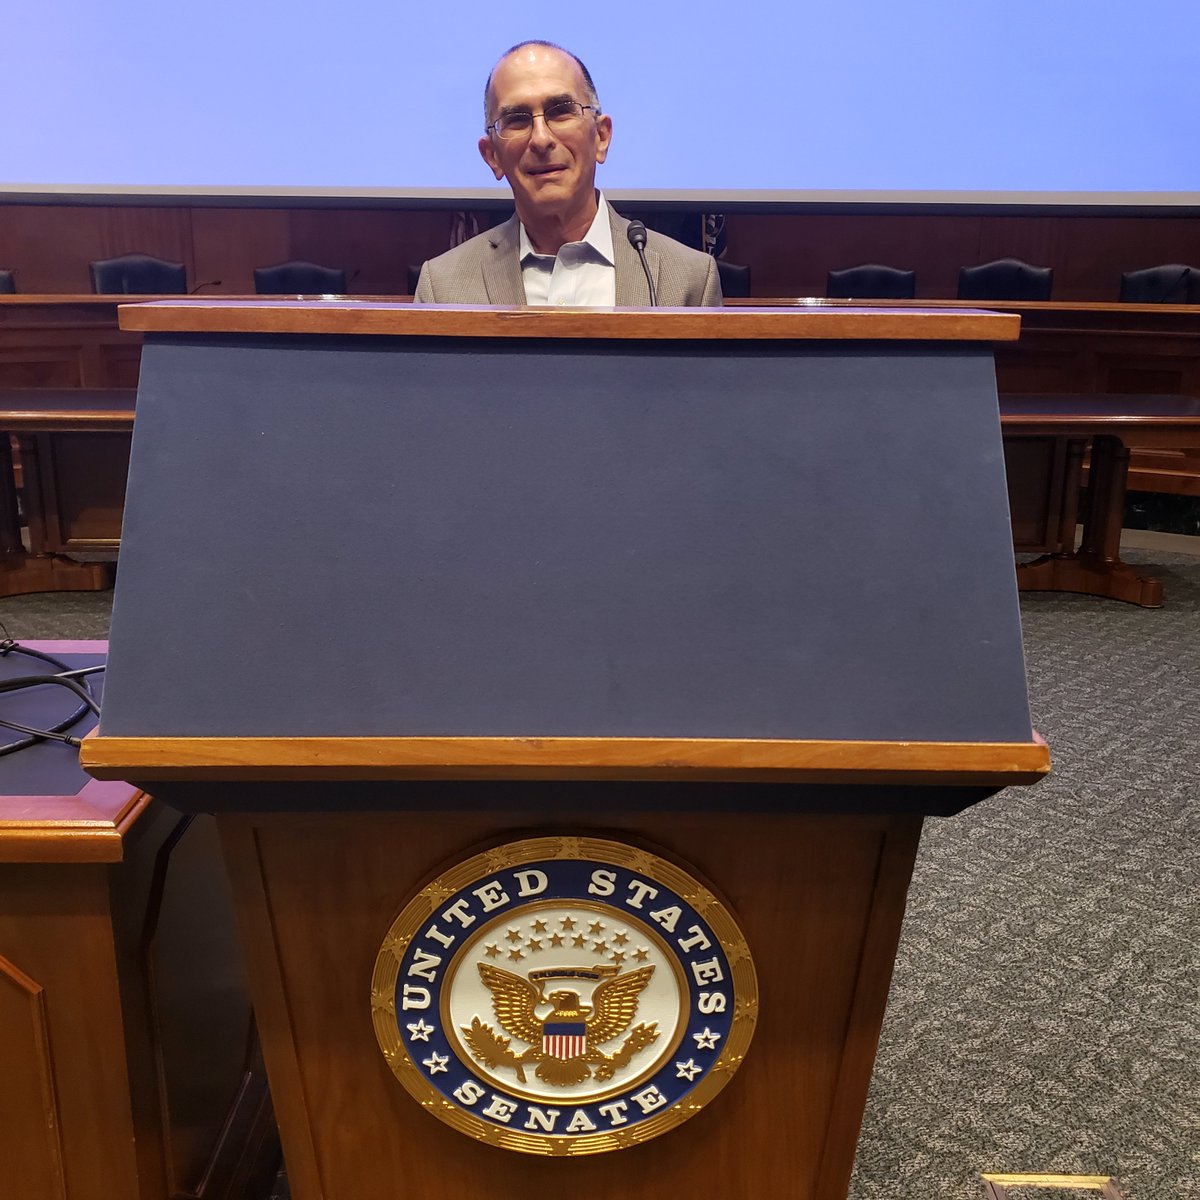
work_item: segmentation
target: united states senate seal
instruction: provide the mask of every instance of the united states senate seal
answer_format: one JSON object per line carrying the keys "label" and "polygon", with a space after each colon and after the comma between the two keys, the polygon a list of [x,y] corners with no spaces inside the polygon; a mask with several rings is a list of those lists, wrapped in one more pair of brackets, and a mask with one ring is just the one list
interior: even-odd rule
{"label": "united states senate seal", "polygon": [[595,838],[551,837],[508,843],[461,862],[421,890],[395,919],[377,956],[372,983],[372,1015],[376,1035],[389,1067],[410,1094],[439,1119],[474,1138],[506,1149],[545,1155],[588,1154],[636,1145],[675,1127],[706,1105],[728,1083],[750,1045],[757,1013],[757,984],[750,951],[731,913],[711,892],[681,867],[633,846]]}

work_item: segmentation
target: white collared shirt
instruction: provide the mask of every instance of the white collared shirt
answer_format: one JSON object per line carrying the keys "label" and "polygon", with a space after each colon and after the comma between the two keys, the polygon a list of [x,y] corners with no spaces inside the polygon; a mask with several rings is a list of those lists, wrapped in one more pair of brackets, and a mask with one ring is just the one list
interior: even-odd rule
{"label": "white collared shirt", "polygon": [[520,226],[519,258],[527,304],[563,306],[614,306],[616,302],[616,283],[611,224],[607,205],[602,193],[598,193],[597,214],[582,241],[564,244],[556,255],[543,255],[535,251],[524,227]]}

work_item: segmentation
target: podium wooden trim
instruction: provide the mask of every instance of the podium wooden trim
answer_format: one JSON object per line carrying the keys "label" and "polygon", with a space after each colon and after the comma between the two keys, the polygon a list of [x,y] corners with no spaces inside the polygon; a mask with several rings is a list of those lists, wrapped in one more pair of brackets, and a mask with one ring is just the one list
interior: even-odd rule
{"label": "podium wooden trim", "polygon": [[715,739],[529,737],[371,738],[301,737],[230,738],[92,737],[85,740],[81,755],[85,768],[99,778],[254,780],[461,780],[484,779],[537,780],[655,780],[974,785],[1034,783],[1050,769],[1046,743],[984,743]]}
{"label": "podium wooden trim", "polygon": [[431,305],[337,299],[327,301],[183,300],[124,305],[119,309],[120,329],[153,333],[374,335],[451,338],[455,337],[650,340],[743,340],[1017,341],[1021,316],[975,310],[881,310],[869,308],[835,308],[819,304],[793,309],[750,308],[724,309],[670,308],[509,308]]}

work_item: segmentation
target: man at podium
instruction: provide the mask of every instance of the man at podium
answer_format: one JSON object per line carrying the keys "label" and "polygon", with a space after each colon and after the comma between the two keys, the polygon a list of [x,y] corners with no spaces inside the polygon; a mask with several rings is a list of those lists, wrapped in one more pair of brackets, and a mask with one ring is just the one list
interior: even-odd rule
{"label": "man at podium", "polygon": [[580,59],[558,46],[544,41],[527,41],[506,52],[493,69],[485,90],[485,132],[477,145],[495,178],[509,181],[517,212],[509,221],[424,264],[415,293],[417,303],[578,306],[649,305],[676,306],[720,306],[721,294],[715,259],[618,216],[595,187],[595,168],[607,157],[612,135],[612,117],[602,112],[591,76]]}

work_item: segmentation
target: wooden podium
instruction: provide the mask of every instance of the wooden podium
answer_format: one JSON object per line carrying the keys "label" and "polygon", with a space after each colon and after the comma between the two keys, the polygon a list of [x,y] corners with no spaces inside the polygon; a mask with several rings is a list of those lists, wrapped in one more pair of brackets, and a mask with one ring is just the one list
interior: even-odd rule
{"label": "wooden podium", "polygon": [[[1016,338],[1018,318],[970,311],[497,310],[373,304],[176,301],[122,310],[122,325],[146,335],[102,728],[83,751],[90,772],[139,782],[181,809],[218,814],[290,1179],[297,1200],[557,1195],[648,1200],[668,1193],[837,1200],[847,1189],[922,817],[948,814],[1049,769],[1028,712],[990,341]],[[448,903],[455,864],[525,838],[578,847],[594,836],[691,873],[698,895],[728,907],[752,955],[758,988],[733,1017],[755,1027],[742,1063],[722,1060],[727,1084],[669,1131],[635,1146],[581,1157],[555,1143],[528,1154],[501,1148],[503,1106],[470,1137],[430,1113],[397,1080],[373,1029],[372,980],[400,910]],[[697,1069],[683,1039],[676,1068]]]}

